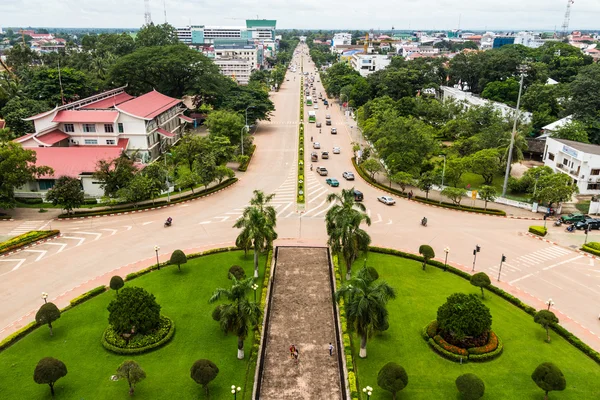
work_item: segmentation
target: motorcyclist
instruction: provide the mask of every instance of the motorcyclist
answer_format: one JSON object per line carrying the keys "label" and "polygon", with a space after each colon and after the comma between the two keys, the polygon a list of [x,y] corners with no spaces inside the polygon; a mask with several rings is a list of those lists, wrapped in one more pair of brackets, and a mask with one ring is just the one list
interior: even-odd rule
{"label": "motorcyclist", "polygon": [[311,163],[310,165],[310,169],[312,172],[313,168],[313,166]]}
{"label": "motorcyclist", "polygon": [[423,226],[427,226],[427,218],[425,217],[423,217],[422,221],[421,219],[421,223]]}
{"label": "motorcyclist", "polygon": [[321,135],[322,131],[321,128],[320,128],[319,132]]}

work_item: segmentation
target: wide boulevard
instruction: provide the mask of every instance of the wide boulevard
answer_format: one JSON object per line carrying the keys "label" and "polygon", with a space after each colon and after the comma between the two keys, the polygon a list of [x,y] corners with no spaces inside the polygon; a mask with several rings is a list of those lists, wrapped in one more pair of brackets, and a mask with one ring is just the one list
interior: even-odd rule
{"label": "wide boulevard", "polygon": [[[395,206],[387,206],[376,200],[383,192],[366,184],[357,174],[354,182],[343,180],[342,171],[353,171],[351,131],[338,105],[326,107],[318,101],[317,120],[322,123],[322,134],[315,124],[306,124],[305,137],[306,192],[307,198],[303,211],[296,206],[296,170],[301,72],[299,67],[295,73],[289,71],[281,90],[271,95],[277,109],[269,121],[261,122],[255,135],[257,149],[247,172],[238,174],[239,182],[227,189],[205,198],[156,210],[106,217],[71,220],[18,220],[0,223],[0,234],[16,233],[43,227],[61,230],[61,237],[0,259],[0,339],[34,319],[32,314],[41,304],[40,294],[47,291],[60,308],[67,305],[69,300],[95,286],[107,284],[112,274],[122,275],[155,262],[154,245],[160,246],[159,255],[162,262],[176,249],[195,251],[233,245],[238,231],[232,227],[256,189],[276,194],[273,202],[278,214],[277,229],[279,236],[277,244],[326,244],[324,217],[330,204],[326,202],[327,193],[354,186],[365,194],[364,203],[373,222],[367,229],[374,245],[416,252],[420,244],[431,244],[439,260],[444,260],[444,248],[449,247],[448,263],[468,271],[473,269],[473,248],[480,246],[474,270],[487,272],[494,283],[538,309],[546,307],[545,302],[550,297],[562,324],[596,349],[600,351],[600,329],[598,317],[600,310],[600,267],[597,260],[580,254],[570,246],[556,245],[532,238],[526,234],[529,225],[539,222],[458,212],[398,199]],[[311,136],[322,145],[319,151],[329,151],[330,159],[313,163],[314,171],[310,171]],[[340,188],[330,188],[316,172],[316,166],[326,166],[330,176],[340,180]],[[314,64],[309,61],[306,47],[302,47],[304,71],[315,73]],[[163,222],[169,216],[173,218],[173,226],[164,229]],[[424,215],[429,219],[428,227],[422,227],[419,222]],[[507,257],[497,281],[502,253]],[[332,126],[325,125],[325,114],[331,114]],[[321,82],[316,82],[317,93],[325,93]],[[341,147],[341,154],[332,154],[333,147]],[[293,62],[300,64],[302,54],[297,54]],[[330,133],[331,127],[338,128],[337,136]]]}

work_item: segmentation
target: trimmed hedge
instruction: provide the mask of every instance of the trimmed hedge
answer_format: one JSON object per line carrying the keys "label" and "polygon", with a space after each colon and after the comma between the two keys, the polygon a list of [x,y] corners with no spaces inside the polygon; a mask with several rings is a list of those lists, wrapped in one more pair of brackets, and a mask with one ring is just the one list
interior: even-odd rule
{"label": "trimmed hedge", "polygon": [[[135,338],[127,345],[125,340],[109,325],[102,335],[101,343],[104,348],[109,351],[118,354],[125,355],[145,353],[156,349],[163,346],[171,340],[175,331],[175,324],[171,319],[161,314],[159,330],[156,334],[143,335],[142,338],[136,341]],[[125,345],[128,347],[122,347],[118,345]]]}
{"label": "trimmed hedge", "polygon": [[489,333],[488,343],[486,345],[477,347],[468,348],[467,350],[470,356],[473,355],[480,355],[489,353],[496,350],[499,344],[499,339],[496,334],[492,330]]}
{"label": "trimmed hedge", "polygon": [[581,250],[592,254],[598,256],[600,256],[600,243],[596,242],[590,242],[588,243],[583,245],[580,249]]}
{"label": "trimmed hedge", "polygon": [[28,334],[36,329],[40,326],[35,320],[24,327],[13,333],[0,342],[0,352],[4,350],[9,347]]}
{"label": "trimmed hedge", "polygon": [[495,350],[484,354],[470,354],[469,357],[469,361],[478,362],[483,362],[492,360],[496,358],[503,353],[503,343],[499,337],[497,337],[497,346]]}
{"label": "trimmed hedge", "polygon": [[248,170],[247,169],[251,161],[256,148],[256,145],[252,144],[247,154],[248,155],[248,159],[244,162],[239,165],[237,170],[240,171],[244,172]]}
{"label": "trimmed hedge", "polygon": [[462,362],[467,362],[468,358],[469,357],[461,356],[459,355],[446,350],[437,343],[435,341],[433,338],[429,338],[428,343],[433,350],[440,355],[445,358],[451,361]]}
{"label": "trimmed hedge", "polygon": [[178,203],[192,199],[203,197],[210,194],[227,187],[237,182],[239,178],[230,178],[211,188],[198,191],[194,193],[174,199],[170,202],[163,198],[156,201],[155,204],[149,204],[135,208],[131,207],[117,208],[109,210],[99,211],[88,211],[71,213],[70,215],[64,214],[60,214],[57,218],[71,218],[106,215],[129,212],[135,212],[147,209],[177,204]]}
{"label": "trimmed hedge", "polygon": [[542,237],[546,235],[547,233],[547,228],[546,228],[543,226],[529,226],[529,227],[528,231],[531,233]]}
{"label": "trimmed hedge", "polygon": [[[444,208],[477,213],[500,216],[506,216],[506,212],[502,210],[488,208],[487,210],[479,207],[463,206],[458,206],[451,203],[435,201],[430,199],[427,199],[421,196],[415,196],[411,199],[415,201]],[[355,169],[362,178],[370,184],[389,193],[395,194],[400,197],[407,197],[406,194],[398,190],[381,184],[373,180],[364,172],[360,166],[356,164],[356,158],[352,156],[352,162]]]}
{"label": "trimmed hedge", "polygon": [[0,243],[0,254],[12,251],[40,240],[54,236],[59,235],[61,231],[57,230],[49,230],[47,231],[31,231],[21,235],[12,238],[4,242]]}
{"label": "trimmed hedge", "polygon": [[485,346],[476,347],[465,349],[452,345],[447,342],[437,333],[438,329],[438,322],[434,320],[424,327],[421,332],[423,337],[434,351],[443,357],[451,361],[460,362],[474,361],[479,362],[489,361],[498,357],[503,352],[503,346],[502,342],[493,331],[490,331],[488,342]]}
{"label": "trimmed hedge", "polygon": [[436,334],[433,338],[434,341],[445,350],[463,357],[468,358],[469,354],[469,352],[465,349],[451,344],[446,341],[438,334]]}
{"label": "trimmed hedge", "polygon": [[70,305],[71,307],[82,303],[106,291],[107,287],[105,285],[101,285],[87,292],[82,295],[75,298],[70,301]]}

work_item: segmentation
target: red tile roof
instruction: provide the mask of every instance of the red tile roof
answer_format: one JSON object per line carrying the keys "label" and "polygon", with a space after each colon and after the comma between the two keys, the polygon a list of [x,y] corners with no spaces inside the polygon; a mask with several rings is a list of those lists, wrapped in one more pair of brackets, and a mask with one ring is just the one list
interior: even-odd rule
{"label": "red tile roof", "polygon": [[175,134],[161,128],[158,128],[157,130],[159,134],[169,138],[171,138],[175,137]]}
{"label": "red tile roof", "polygon": [[191,118],[184,115],[180,115],[180,119],[186,122],[191,123],[195,121]]}
{"label": "red tile roof", "polygon": [[26,134],[20,137],[13,139],[14,142],[16,142],[20,143],[30,138],[35,134],[31,133],[30,134]]}
{"label": "red tile roof", "polygon": [[5,127],[5,120],[1,119],[0,120],[0,129],[6,128]]}
{"label": "red tile roof", "polygon": [[54,168],[54,173],[50,176],[47,175],[41,178],[54,179],[64,176],[78,177],[81,173],[90,173],[94,172],[98,161],[103,160],[111,160],[117,158],[121,153],[122,149],[118,146],[77,146],[73,147],[35,147],[27,149],[36,152],[37,156],[36,166],[48,166]]}
{"label": "red tile roof", "polygon": [[58,112],[56,116],[53,118],[52,122],[63,122],[86,123],[114,123],[118,117],[118,111],[103,111],[81,110],[63,110]]}
{"label": "red tile roof", "polygon": [[69,135],[59,130],[54,130],[52,131],[40,136],[36,136],[37,139],[43,143],[48,145],[51,146],[65,139],[69,138]]}
{"label": "red tile roof", "polygon": [[111,108],[117,105],[133,99],[135,97],[123,92],[122,92],[108,98],[102,99],[84,106],[80,109],[100,109]]}
{"label": "red tile roof", "polygon": [[128,101],[117,106],[117,109],[133,116],[148,120],[152,119],[158,115],[181,102],[182,101],[162,94],[156,91],[152,91],[136,98]]}

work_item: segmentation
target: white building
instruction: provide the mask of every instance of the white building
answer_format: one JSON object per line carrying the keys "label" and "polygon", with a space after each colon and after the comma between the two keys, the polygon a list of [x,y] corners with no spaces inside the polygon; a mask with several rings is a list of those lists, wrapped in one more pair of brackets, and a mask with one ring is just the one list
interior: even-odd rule
{"label": "white building", "polygon": [[258,51],[256,47],[251,45],[240,46],[232,45],[224,45],[222,46],[215,46],[214,51],[215,56],[214,61],[219,67],[221,73],[226,76],[230,77],[240,84],[248,84],[251,72],[260,67],[258,60]]}
{"label": "white building", "polygon": [[548,137],[546,143],[543,159],[545,165],[550,167],[556,172],[561,172],[566,174],[571,177],[578,188],[580,194],[589,195],[596,195],[600,194],[600,146],[562,139]]}
{"label": "white building", "polygon": [[332,51],[332,52],[335,51],[336,47],[341,45],[342,46],[352,45],[352,35],[349,33],[335,33],[331,41]]}
{"label": "white building", "polygon": [[353,69],[360,73],[361,76],[365,77],[375,72],[386,68],[391,62],[391,55],[365,54],[359,53],[361,54],[354,54],[350,60],[350,63]]}
{"label": "white building", "polygon": [[514,44],[520,44],[526,47],[533,48],[538,48],[542,46],[545,42],[540,36],[539,34],[535,34],[532,32],[523,31],[516,34]]}
{"label": "white building", "polygon": [[233,44],[247,44],[251,42],[266,40],[275,40],[276,20],[255,19],[257,20],[246,20],[246,26],[216,26],[192,25],[185,27],[177,28],[177,36],[180,41],[189,45],[210,45]]}

